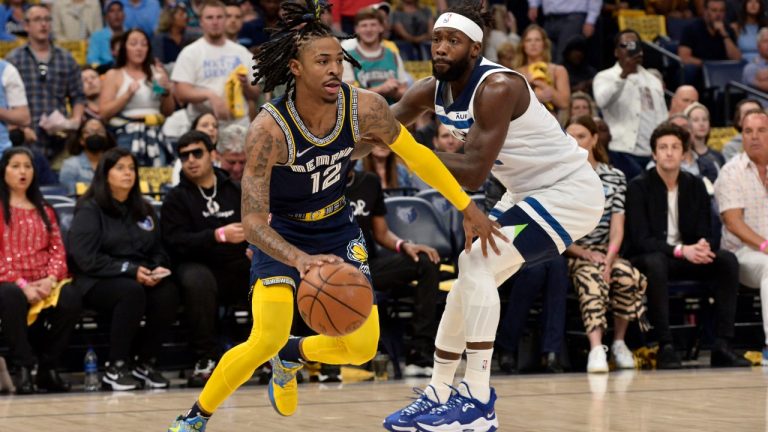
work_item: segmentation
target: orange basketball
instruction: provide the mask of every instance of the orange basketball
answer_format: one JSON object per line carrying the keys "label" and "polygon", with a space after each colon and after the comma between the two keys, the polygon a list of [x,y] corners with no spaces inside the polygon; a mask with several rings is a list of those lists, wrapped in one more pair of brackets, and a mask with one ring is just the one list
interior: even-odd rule
{"label": "orange basketball", "polygon": [[367,277],[355,267],[347,263],[339,264],[326,264],[322,266],[313,266],[301,282],[298,289],[297,297],[298,309],[303,319],[311,329],[320,334],[331,336],[342,336],[350,333],[361,327],[371,313],[373,302],[373,291]]}

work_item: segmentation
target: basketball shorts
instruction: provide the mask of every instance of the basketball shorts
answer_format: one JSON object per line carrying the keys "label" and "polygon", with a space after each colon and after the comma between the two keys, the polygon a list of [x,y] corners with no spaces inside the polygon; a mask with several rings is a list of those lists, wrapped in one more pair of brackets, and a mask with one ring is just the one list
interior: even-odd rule
{"label": "basketball shorts", "polygon": [[495,219],[504,227],[515,226],[515,235],[513,243],[526,263],[531,265],[544,262],[560,254],[575,241],[593,231],[603,214],[605,201],[602,183],[590,165],[586,164],[565,179],[546,189],[524,193],[513,193],[508,190],[490,212],[491,219]]}
{"label": "basketball shorts", "polygon": [[[333,215],[321,220],[309,222],[299,221],[275,215],[271,215],[270,226],[276,231],[288,242],[308,254],[329,254],[338,256],[359,269],[371,282],[367,248],[362,232],[355,219],[351,208],[347,205],[343,210]],[[265,287],[277,284],[285,284],[297,289],[300,281],[298,269],[278,261],[251,244],[250,249],[254,252],[250,274],[251,287],[260,278]]]}

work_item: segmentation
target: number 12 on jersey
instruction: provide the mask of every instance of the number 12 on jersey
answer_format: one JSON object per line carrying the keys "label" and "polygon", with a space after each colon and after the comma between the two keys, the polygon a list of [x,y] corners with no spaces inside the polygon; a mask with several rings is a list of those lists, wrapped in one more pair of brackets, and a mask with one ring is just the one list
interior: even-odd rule
{"label": "number 12 on jersey", "polygon": [[[340,180],[341,163],[337,163],[328,167],[321,173],[320,171],[316,172],[311,175],[312,183],[312,193],[316,193],[320,191],[328,188]],[[322,178],[322,188],[320,187]]]}

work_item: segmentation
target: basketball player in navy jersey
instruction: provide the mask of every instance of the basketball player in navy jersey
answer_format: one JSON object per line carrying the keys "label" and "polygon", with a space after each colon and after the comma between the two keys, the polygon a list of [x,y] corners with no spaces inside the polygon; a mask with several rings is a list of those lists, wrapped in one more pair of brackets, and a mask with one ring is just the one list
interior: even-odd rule
{"label": "basketball player in navy jersey", "polygon": [[[423,393],[414,402],[384,419],[384,428],[393,431],[495,431],[499,425],[494,406],[496,395],[490,385],[491,360],[500,311],[497,287],[519,269],[523,263],[538,263],[561,253],[575,240],[589,233],[597,224],[603,211],[604,199],[601,182],[587,161],[587,154],[562,129],[557,121],[537,99],[523,75],[482,58],[483,27],[489,22],[478,2],[464,0],[454,4],[434,22],[432,44],[433,75],[416,83],[392,109],[403,124],[409,124],[426,111],[434,111],[438,118],[464,145],[464,154],[439,153],[440,158],[461,184],[470,189],[478,188],[492,172],[508,191],[490,213],[502,226],[502,231],[513,241],[500,244],[501,254],[485,258],[474,251],[465,251],[459,257],[459,277],[449,293],[437,334],[432,380]],[[464,380],[455,388],[451,386],[463,352],[468,359]]]}
{"label": "basketball player in navy jersey", "polygon": [[342,49],[338,40],[319,18],[328,5],[306,0],[306,4],[284,3],[284,17],[279,30],[261,49],[257,57],[256,81],[263,79],[264,91],[268,92],[281,83],[287,86],[286,96],[264,105],[250,127],[246,144],[247,162],[242,180],[242,220],[247,240],[255,246],[251,271],[253,327],[248,340],[225,353],[191,410],[172,424],[168,431],[203,431],[211,415],[230,394],[251,377],[255,369],[268,359],[274,372],[268,390],[270,401],[279,414],[287,416],[294,414],[298,401],[296,375],[303,360],[331,364],[362,364],[374,357],[379,335],[378,312],[375,306],[366,322],[357,331],[342,337],[315,336],[298,339],[289,337],[294,306],[294,290],[305,273],[313,266],[346,261],[354,265],[370,278],[364,238],[345,199],[346,180],[353,153],[358,146],[367,152],[370,144],[387,145],[405,161],[412,170],[464,213],[467,235],[480,237],[484,255],[487,245],[498,251],[494,236],[506,241],[497,228],[475,205],[433,153],[416,142],[410,134],[394,117],[385,100],[375,93],[352,88],[341,82],[344,59],[356,63]]}

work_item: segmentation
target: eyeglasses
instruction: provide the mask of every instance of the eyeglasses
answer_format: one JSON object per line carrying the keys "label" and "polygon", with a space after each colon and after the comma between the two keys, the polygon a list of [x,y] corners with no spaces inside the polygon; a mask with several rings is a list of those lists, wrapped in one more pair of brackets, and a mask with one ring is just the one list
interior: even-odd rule
{"label": "eyeglasses", "polygon": [[189,159],[192,155],[195,159],[199,160],[203,157],[204,153],[204,149],[197,149],[183,152],[179,152],[179,157],[182,162],[187,162]]}
{"label": "eyeglasses", "polygon": [[39,78],[41,82],[45,82],[47,77],[48,71],[48,64],[44,63],[38,63]]}
{"label": "eyeglasses", "polygon": [[51,23],[52,21],[52,17],[48,16],[49,17],[36,17],[25,21],[37,24],[42,23]]}

